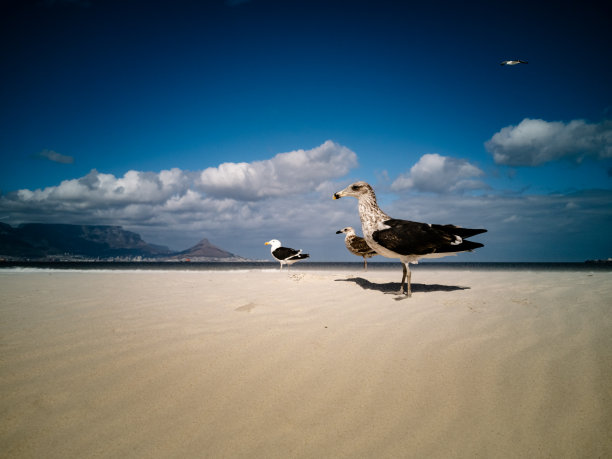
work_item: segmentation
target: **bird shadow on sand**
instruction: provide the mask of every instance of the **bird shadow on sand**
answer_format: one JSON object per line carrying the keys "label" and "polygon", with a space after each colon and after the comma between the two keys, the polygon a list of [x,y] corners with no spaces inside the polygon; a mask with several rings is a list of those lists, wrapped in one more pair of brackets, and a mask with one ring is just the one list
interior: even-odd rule
{"label": "bird shadow on sand", "polygon": [[[336,279],[336,281],[345,282],[353,282],[366,290],[373,290],[382,292],[386,294],[397,294],[400,289],[400,282],[376,283],[370,282],[369,280],[359,277],[352,277],[354,278]],[[426,284],[412,283],[411,286],[412,293],[423,292],[446,292],[469,289],[470,287],[455,286],[435,284]]]}

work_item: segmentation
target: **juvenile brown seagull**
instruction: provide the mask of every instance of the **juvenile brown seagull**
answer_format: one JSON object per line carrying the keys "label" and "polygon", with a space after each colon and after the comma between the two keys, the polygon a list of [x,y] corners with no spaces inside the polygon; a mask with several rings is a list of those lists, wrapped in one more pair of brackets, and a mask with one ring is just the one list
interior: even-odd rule
{"label": "juvenile brown seagull", "polygon": [[356,235],[355,230],[351,227],[346,227],[341,230],[337,231],[336,234],[346,233],[345,241],[345,245],[349,251],[355,255],[363,257],[364,261],[364,269],[367,270],[367,258],[377,255],[376,251],[369,247],[367,243],[363,238]]}
{"label": "juvenile brown seagull", "polygon": [[280,262],[281,271],[284,264],[290,265],[296,262],[309,257],[309,254],[301,254],[302,250],[297,250],[281,246],[281,241],[274,239],[264,243],[264,245],[271,245],[271,253],[274,258]]}
{"label": "juvenile brown seagull", "polygon": [[400,286],[400,294],[404,294],[404,281],[406,281],[406,295],[411,296],[411,291],[409,262],[417,263],[420,258],[437,258],[473,250],[483,246],[483,244],[464,240],[468,237],[485,232],[485,229],[473,229],[463,228],[452,225],[435,225],[391,218],[379,208],[374,191],[368,183],[361,181],[352,184],[333,195],[334,200],[348,195],[357,198],[363,234],[367,244],[379,254],[389,258],[397,258],[403,263],[403,275]]}

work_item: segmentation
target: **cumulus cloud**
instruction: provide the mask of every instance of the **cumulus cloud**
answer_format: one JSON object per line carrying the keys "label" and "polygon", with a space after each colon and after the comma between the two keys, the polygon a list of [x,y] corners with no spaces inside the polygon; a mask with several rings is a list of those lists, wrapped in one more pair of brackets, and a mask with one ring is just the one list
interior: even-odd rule
{"label": "cumulus cloud", "polygon": [[[326,142],[317,148],[279,154],[268,160],[239,164],[231,163],[202,171],[186,171],[175,168],[158,172],[128,171],[122,177],[93,170],[83,177],[63,181],[57,185],[39,189],[22,189],[0,196],[0,212],[11,216],[6,221],[13,225],[25,222],[58,222],[78,224],[102,224],[119,225],[139,233],[149,242],[168,245],[175,249],[185,249],[205,237],[234,253],[253,257],[264,241],[272,238],[309,240],[334,231],[343,226],[355,209],[342,210],[330,204],[332,192],[341,187],[333,181],[346,174],[357,162],[356,155],[348,149],[333,142]],[[262,259],[267,253],[261,250]]]}
{"label": "cumulus cloud", "polygon": [[20,189],[4,199],[10,199],[25,206],[37,207],[43,205],[53,208],[76,209],[82,209],[98,207],[121,207],[140,203],[151,204],[164,202],[177,193],[183,193],[188,185],[188,179],[185,173],[177,168],[156,173],[149,172],[129,171],[122,177],[116,177],[111,174],[106,174],[93,170],[86,176],[76,179],[62,181],[59,185],[36,190]]}
{"label": "cumulus cloud", "polygon": [[73,157],[61,154],[54,151],[45,149],[39,153],[33,156],[36,158],[48,160],[54,162],[64,164],[74,164],[74,159]]}
{"label": "cumulus cloud", "polygon": [[485,175],[482,170],[465,160],[436,154],[424,154],[408,173],[402,174],[392,183],[391,189],[395,191],[410,189],[418,191],[440,193],[461,192],[469,190],[487,188],[484,183],[473,178]]}
{"label": "cumulus cloud", "polygon": [[[24,222],[52,222],[120,225],[129,230],[137,232],[148,242],[167,245],[176,250],[186,249],[205,237],[226,250],[244,256],[259,259],[270,259],[269,250],[262,242],[275,238],[310,253],[313,261],[356,260],[345,248],[341,238],[334,232],[345,226],[360,227],[356,202],[352,200],[332,201],[331,193],[345,187],[348,180],[345,176],[357,163],[356,154],[330,141],[316,148],[280,154],[263,161],[244,163],[243,170],[252,172],[240,182],[232,172],[224,176],[221,166],[207,170],[213,179],[228,178],[228,182],[203,184],[203,171],[185,171],[177,168],[155,172],[129,171],[119,177],[94,170],[82,177],[64,181],[54,186],[33,190],[23,189],[0,196],[0,215],[10,216],[2,221],[14,225]],[[489,232],[477,237],[486,247],[472,254],[462,256],[457,261],[506,261],[510,253],[513,260],[608,258],[612,247],[607,230],[612,214],[610,191],[561,195],[529,196],[524,194],[507,196],[493,194],[475,197],[467,193],[447,193],[454,190],[463,191],[477,186],[482,171],[467,161],[435,155],[424,155],[407,174],[396,181],[395,190],[411,189],[433,191],[412,199],[402,199],[395,193],[387,193],[374,183],[381,207],[393,217],[436,223],[488,228]],[[262,186],[263,193],[254,199],[246,191]],[[237,191],[228,188],[227,183],[234,183]]]}
{"label": "cumulus cloud", "polygon": [[248,163],[224,163],[217,167],[208,168],[201,172],[197,186],[208,195],[219,197],[227,197],[240,200],[257,200],[286,195],[290,195],[314,190],[320,184],[327,180],[345,175],[353,168],[357,166],[357,155],[348,148],[328,140],[323,144],[310,150],[298,150],[286,153],[281,153],[270,159]]}
{"label": "cumulus cloud", "polygon": [[607,120],[600,123],[590,124],[583,120],[573,120],[568,123],[560,122],[549,122],[544,120],[526,118],[517,125],[504,127],[485,143],[486,149],[493,155],[494,161],[498,164],[513,166],[536,166],[549,162],[565,158],[579,162],[586,157],[593,157],[599,159],[612,158],[612,120]]}

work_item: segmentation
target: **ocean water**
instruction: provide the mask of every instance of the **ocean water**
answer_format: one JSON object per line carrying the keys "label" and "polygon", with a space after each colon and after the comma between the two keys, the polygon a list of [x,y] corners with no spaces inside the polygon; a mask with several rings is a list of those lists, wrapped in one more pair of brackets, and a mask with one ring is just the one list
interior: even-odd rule
{"label": "ocean water", "polygon": [[[18,262],[2,261],[0,265],[0,271],[72,270],[83,271],[89,270],[102,271],[114,271],[118,270],[131,271],[221,271],[242,270],[279,270],[279,263],[271,261],[235,262]],[[471,270],[522,270],[545,271],[612,271],[612,263],[559,262],[555,263],[545,262],[451,262],[423,262],[411,266],[412,271],[427,270],[454,269]],[[363,262],[299,262],[290,267],[286,266],[282,269],[294,272],[314,270],[346,270],[363,271]],[[393,262],[368,262],[368,270],[401,270],[399,261]]]}

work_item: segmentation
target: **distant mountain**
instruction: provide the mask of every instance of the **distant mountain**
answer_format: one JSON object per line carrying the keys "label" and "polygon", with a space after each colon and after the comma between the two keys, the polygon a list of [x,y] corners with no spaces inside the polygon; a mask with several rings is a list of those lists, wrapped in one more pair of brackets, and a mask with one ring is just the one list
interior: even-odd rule
{"label": "distant mountain", "polygon": [[192,259],[203,258],[233,258],[237,256],[219,248],[212,244],[205,238],[192,247],[175,255],[175,257]]}
{"label": "distant mountain", "polygon": [[95,225],[44,224],[34,223],[21,225],[15,228],[9,225],[0,223],[0,256],[27,258],[45,258],[70,255],[89,258],[130,257],[153,257],[164,256],[172,254],[169,248],[146,243],[137,233],[127,231],[118,226]]}
{"label": "distant mountain", "polygon": [[29,223],[14,227],[0,222],[0,258],[36,259],[69,258],[104,259],[122,257],[130,258],[181,259],[190,259],[194,261],[201,259],[209,260],[230,258],[238,260],[242,258],[215,246],[205,239],[189,249],[181,252],[174,252],[167,247],[150,244],[144,241],[139,234],[125,230],[121,226],[89,225],[50,224]]}

